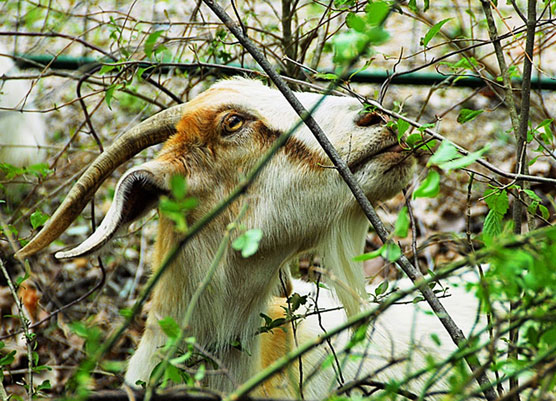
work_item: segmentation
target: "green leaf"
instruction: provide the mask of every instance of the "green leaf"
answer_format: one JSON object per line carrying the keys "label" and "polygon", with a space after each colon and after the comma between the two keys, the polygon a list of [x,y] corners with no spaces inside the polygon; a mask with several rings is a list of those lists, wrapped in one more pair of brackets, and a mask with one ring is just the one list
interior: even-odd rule
{"label": "green leaf", "polygon": [[356,2],[356,0],[334,0],[334,7],[344,9],[354,6]]}
{"label": "green leaf", "polygon": [[439,336],[435,333],[432,333],[430,336],[433,341],[437,346],[441,346],[442,344],[442,343]]}
{"label": "green leaf", "polygon": [[5,366],[9,365],[14,362],[15,358],[16,351],[14,350],[12,351],[11,351],[0,359],[0,366]]}
{"label": "green leaf", "polygon": [[349,28],[353,29],[358,32],[364,33],[366,30],[366,23],[364,19],[357,15],[353,13],[349,13],[346,17],[346,24]]}
{"label": "green leaf", "polygon": [[202,380],[205,376],[205,365],[203,364],[201,364],[198,369],[194,376],[194,380],[198,382]]}
{"label": "green leaf", "polygon": [[432,26],[422,39],[421,37],[421,39],[420,44],[425,47],[426,47],[431,40],[436,36],[444,24],[445,24],[452,19],[450,18],[441,21]]}
{"label": "green leaf", "polygon": [[241,252],[243,258],[247,258],[255,254],[258,249],[260,240],[261,240],[263,235],[262,230],[258,229],[252,229],[247,231],[232,242],[232,248]]}
{"label": "green leaf", "polygon": [[110,360],[106,360],[101,362],[101,365],[103,369],[109,372],[115,373],[119,373],[124,371],[127,364],[123,361]]}
{"label": "green leaf", "polygon": [[475,110],[467,109],[463,108],[465,109],[460,110],[457,120],[458,123],[463,124],[467,122],[471,121],[477,117],[479,115],[485,111],[483,110]]}
{"label": "green leaf", "polygon": [[185,352],[185,353],[177,357],[170,359],[170,361],[169,361],[172,365],[177,366],[184,363],[191,358],[192,354],[193,356],[192,352]]}
{"label": "green leaf", "polygon": [[430,170],[426,178],[417,189],[413,192],[413,198],[426,197],[434,197],[438,195],[439,191],[440,176],[439,173],[434,170]]}
{"label": "green leaf", "polygon": [[368,23],[373,26],[378,26],[382,24],[388,15],[390,11],[390,6],[387,2],[381,1],[377,1],[368,4],[365,8],[365,11]]}
{"label": "green leaf", "polygon": [[524,191],[529,197],[530,198],[538,202],[542,202],[542,200],[534,191],[527,189],[523,189],[523,193]]}
{"label": "green leaf", "polygon": [[302,296],[297,293],[293,293],[289,298],[290,308],[292,312],[296,311],[301,305],[305,305],[307,301],[307,295]]}
{"label": "green leaf", "polygon": [[34,164],[29,166],[26,168],[28,172],[38,177],[45,177],[49,174],[53,172],[53,170],[49,168],[48,164],[44,163],[37,163],[39,164]]}
{"label": "green leaf", "polygon": [[146,56],[150,58],[152,55],[153,50],[156,42],[159,37],[165,32],[161,30],[160,31],[156,31],[150,34],[145,41],[144,50]]}
{"label": "green leaf", "polygon": [[350,32],[341,33],[334,36],[333,40],[334,56],[333,61],[338,64],[346,64],[361,54],[364,54],[368,43],[367,37],[365,34],[353,31],[348,31]]}
{"label": "green leaf", "polygon": [[548,220],[550,217],[550,213],[547,207],[541,204],[539,204],[539,209],[543,218]]}
{"label": "green leaf", "polygon": [[408,146],[412,148],[424,139],[421,133],[413,133],[406,138],[405,141],[408,145]]}
{"label": "green leaf", "polygon": [[433,155],[429,159],[426,166],[437,165],[449,161],[453,160],[459,156],[458,149],[450,142],[445,140],[441,142],[439,147]]}
{"label": "green leaf", "polygon": [[383,294],[388,290],[389,284],[387,279],[380,284],[380,285],[376,287],[374,292],[376,296],[379,296]]}
{"label": "green leaf", "polygon": [[83,322],[71,322],[69,326],[72,332],[78,336],[85,339],[89,337],[90,333],[90,328],[86,326]]}
{"label": "green leaf", "polygon": [[5,175],[5,179],[10,180],[25,173],[25,169],[17,167],[7,163],[0,163],[0,171]]}
{"label": "green leaf", "polygon": [[178,338],[180,334],[181,331],[179,326],[175,320],[171,317],[166,317],[158,321],[158,323],[161,328],[168,338],[174,340]]}
{"label": "green leaf", "polygon": [[483,227],[483,234],[490,238],[498,236],[502,231],[502,220],[503,216],[499,213],[493,210],[490,210],[485,219]]}
{"label": "green leaf", "polygon": [[381,255],[383,258],[391,262],[396,262],[394,261],[398,260],[402,253],[400,248],[396,243],[392,242],[387,242],[383,248]]}
{"label": "green leaf", "polygon": [[539,202],[535,201],[534,201],[527,207],[527,211],[531,214],[533,215],[535,214],[537,209],[539,205]]}
{"label": "green leaf", "polygon": [[362,254],[357,256],[352,259],[355,261],[363,261],[373,259],[381,255],[384,246],[382,246],[374,251],[367,253]]}
{"label": "green leaf", "polygon": [[119,314],[123,317],[127,319],[131,318],[132,316],[132,309],[128,308],[123,308],[119,310]]}
{"label": "green leaf", "polygon": [[171,177],[170,184],[172,194],[175,199],[180,200],[184,199],[186,194],[186,181],[184,176],[180,175],[174,175]]}
{"label": "green leaf", "polygon": [[313,76],[317,79],[321,79],[328,80],[332,81],[338,79],[339,77],[338,75],[331,73],[317,73]]}
{"label": "green leaf", "polygon": [[399,237],[401,238],[405,238],[408,234],[409,225],[410,221],[408,213],[407,208],[405,205],[401,210],[399,214],[396,222],[394,231],[394,235]]}
{"label": "green leaf", "polygon": [[439,167],[444,170],[447,171],[453,170],[465,167],[473,163],[481,157],[485,153],[489,150],[489,146],[485,146],[485,147],[475,152],[470,153],[465,156],[456,158],[456,159],[438,164]]}
{"label": "green leaf", "polygon": [[509,207],[509,199],[506,190],[499,191],[496,189],[489,189],[484,193],[486,203],[490,210],[492,210],[498,213],[503,216],[505,215]]}
{"label": "green leaf", "polygon": [[113,97],[114,92],[118,85],[116,84],[112,84],[106,89],[105,94],[105,100],[108,107],[111,111],[111,101]]}
{"label": "green leaf", "polygon": [[399,141],[403,136],[409,127],[410,125],[408,122],[400,118],[399,118],[396,125],[397,127],[397,132],[398,130],[397,137]]}
{"label": "green leaf", "polygon": [[104,75],[108,73],[113,70],[117,66],[110,64],[104,64],[101,68],[99,72],[100,75]]}
{"label": "green leaf", "polygon": [[24,276],[21,276],[16,279],[15,283],[14,283],[16,288],[19,288],[23,282],[25,282],[30,276],[31,275],[27,272],[25,272]]}
{"label": "green leaf", "polygon": [[49,218],[49,216],[45,214],[38,210],[37,210],[31,214],[30,219],[31,224],[33,228],[33,229],[37,229],[39,227],[44,225]]}
{"label": "green leaf", "polygon": [[[379,26],[370,29],[366,34],[367,40],[366,45],[370,46],[375,45],[379,45],[384,43],[390,38],[390,34],[386,30]],[[365,53],[361,54],[365,56]]]}
{"label": "green leaf", "polygon": [[47,390],[51,389],[51,384],[49,380],[44,380],[41,384],[37,386],[36,390],[37,392],[40,391]]}

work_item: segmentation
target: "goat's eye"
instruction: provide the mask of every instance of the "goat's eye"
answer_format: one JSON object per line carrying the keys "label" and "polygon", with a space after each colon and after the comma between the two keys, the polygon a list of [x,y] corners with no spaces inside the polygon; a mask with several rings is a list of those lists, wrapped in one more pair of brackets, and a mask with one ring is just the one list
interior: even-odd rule
{"label": "goat's eye", "polygon": [[231,133],[235,132],[240,129],[243,125],[245,121],[243,117],[237,114],[228,114],[230,115],[226,116],[223,122],[223,127],[226,133]]}

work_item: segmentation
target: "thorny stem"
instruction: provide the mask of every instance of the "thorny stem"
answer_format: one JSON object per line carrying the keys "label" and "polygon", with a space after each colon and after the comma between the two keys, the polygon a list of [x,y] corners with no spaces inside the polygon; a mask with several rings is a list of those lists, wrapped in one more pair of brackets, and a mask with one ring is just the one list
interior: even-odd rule
{"label": "thorny stem", "polygon": [[[336,167],[339,173],[348,186],[367,217],[375,229],[381,240],[385,243],[389,240],[389,235],[373,207],[358,184],[345,162],[340,157],[320,127],[273,68],[263,55],[241,31],[221,6],[212,0],[203,0],[207,5],[229,29],[243,46],[260,65],[314,135],[321,146]],[[445,328],[456,345],[460,345],[466,342],[465,336],[440,302],[430,287],[422,284],[424,278],[420,271],[416,269],[403,254],[397,262],[400,267],[414,283],[418,285],[421,292]],[[497,397],[490,385],[489,378],[482,372],[477,378],[479,385],[484,388],[485,397],[489,400],[493,400]],[[465,359],[473,372],[481,367],[477,357],[473,355]],[[231,396],[243,394],[239,390]]]}

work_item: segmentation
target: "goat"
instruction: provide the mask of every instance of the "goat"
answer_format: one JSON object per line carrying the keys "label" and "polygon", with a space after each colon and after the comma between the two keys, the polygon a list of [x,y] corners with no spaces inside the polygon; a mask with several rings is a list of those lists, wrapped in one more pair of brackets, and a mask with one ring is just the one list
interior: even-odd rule
{"label": "goat", "polygon": [[[291,328],[275,329],[270,333],[256,335],[261,325],[260,312],[274,319],[282,316],[288,291],[281,287],[280,273],[295,255],[312,250],[318,252],[334,279],[329,282],[350,316],[356,313],[367,296],[361,266],[351,259],[362,252],[368,224],[348,189],[335,170],[326,167],[329,162],[308,129],[299,127],[244,194],[250,206],[242,222],[247,228],[260,228],[263,234],[257,253],[246,260],[230,249],[225,255],[208,289],[199,300],[191,320],[189,333],[203,347],[210,350],[232,375],[235,382],[240,383],[293,348],[296,340],[300,342],[345,319],[343,310],[324,314],[322,323],[314,316],[301,323],[294,336]],[[123,227],[156,206],[160,194],[168,194],[172,175],[186,176],[188,195],[199,199],[199,205],[186,216],[190,225],[209,211],[235,187],[280,134],[291,129],[299,118],[279,93],[257,81],[236,78],[219,82],[187,103],[170,108],[146,120],[121,137],[91,165],[38,235],[16,255],[23,258],[40,251],[60,235],[79,214],[105,178],[118,166],[146,147],[166,141],[158,157],[124,173],[116,187],[114,200],[103,222],[91,236],[72,250],[57,252],[56,258],[72,258],[98,251]],[[360,103],[353,98],[328,96],[314,112],[314,116],[347,163],[370,200],[376,202],[391,198],[407,184],[415,163],[398,144],[397,138],[380,115],[362,115]],[[138,380],[146,381],[158,361],[157,351],[167,340],[157,321],[169,315],[179,322],[195,290],[205,275],[227,226],[236,218],[240,204],[236,201],[182,248],[155,288],[144,334],[127,370],[126,381],[133,386]],[[412,333],[414,306],[399,305],[373,326],[373,348],[368,350],[371,372],[387,364],[400,351],[407,351],[409,345],[439,327],[435,319],[430,317]],[[170,220],[161,213],[152,265],[156,269],[180,239]],[[261,396],[296,397],[299,377],[297,368],[268,381],[259,391]],[[304,390],[306,396],[315,399],[327,394],[330,383],[335,384],[332,368],[332,376],[320,375]],[[317,368],[330,349],[323,346],[303,359],[303,370]],[[206,377],[207,386],[224,391],[230,391],[235,385],[226,376]],[[320,100],[320,94],[296,93],[299,99],[309,110]],[[316,287],[294,280],[292,290],[302,295],[314,294]],[[458,314],[468,315],[473,304],[458,299],[453,302]],[[323,290],[319,302],[330,308],[337,304],[333,293]],[[376,375],[386,379],[405,373],[405,369],[394,364],[393,369]],[[245,352],[230,345],[239,340]]]}
{"label": "goat", "polygon": [[[45,152],[38,147],[46,144],[46,127],[43,119],[38,113],[22,113],[15,110],[25,105],[29,107],[32,103],[28,98],[31,88],[30,83],[22,80],[0,80],[0,135],[0,163],[7,163],[19,167],[39,163],[45,159]],[[0,77],[19,72],[11,58],[0,55]],[[5,49],[0,43],[0,53],[5,53]],[[9,108],[14,110],[5,110]]]}

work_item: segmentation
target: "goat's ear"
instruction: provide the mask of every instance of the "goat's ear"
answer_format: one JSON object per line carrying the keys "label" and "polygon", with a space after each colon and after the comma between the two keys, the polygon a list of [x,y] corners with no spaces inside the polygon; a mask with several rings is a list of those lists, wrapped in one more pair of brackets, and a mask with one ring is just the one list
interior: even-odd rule
{"label": "goat's ear", "polygon": [[96,251],[103,247],[121,228],[126,227],[132,222],[145,214],[156,206],[160,195],[164,194],[168,192],[149,170],[139,168],[130,170],[122,177],[117,185],[113,202],[107,214],[100,225],[94,233],[82,243],[76,247],[70,250],[57,252],[54,256],[59,259],[69,258],[73,258],[86,255]]}

